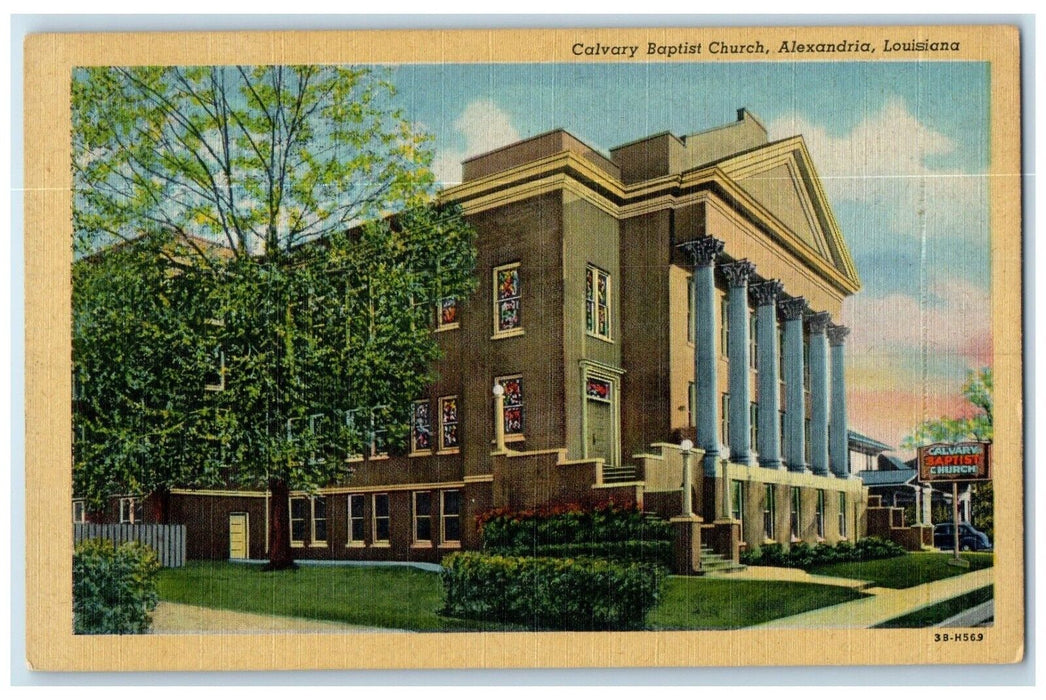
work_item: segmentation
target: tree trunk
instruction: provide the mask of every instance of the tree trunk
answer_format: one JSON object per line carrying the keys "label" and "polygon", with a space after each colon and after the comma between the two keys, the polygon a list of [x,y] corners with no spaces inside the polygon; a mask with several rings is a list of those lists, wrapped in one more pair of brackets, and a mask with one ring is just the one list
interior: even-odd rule
{"label": "tree trunk", "polygon": [[153,491],[149,498],[150,522],[157,524],[169,524],[170,518],[170,493],[169,489],[161,487]]}
{"label": "tree trunk", "polygon": [[270,494],[269,505],[269,562],[263,569],[267,571],[296,568],[290,544],[289,488],[283,479],[271,479],[269,483]]}

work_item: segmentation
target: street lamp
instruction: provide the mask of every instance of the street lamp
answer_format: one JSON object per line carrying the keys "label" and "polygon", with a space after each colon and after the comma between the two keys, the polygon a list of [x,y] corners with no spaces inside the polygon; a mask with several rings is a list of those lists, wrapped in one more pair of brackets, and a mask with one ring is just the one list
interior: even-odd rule
{"label": "street lamp", "polygon": [[502,452],[506,451],[505,440],[504,415],[504,399],[505,389],[500,383],[495,382],[492,391],[495,403],[495,413],[494,417],[495,429],[495,443],[497,452]]}
{"label": "street lamp", "polygon": [[691,454],[693,447],[693,442],[688,439],[683,439],[679,445],[682,455],[683,474],[682,489],[682,514],[685,518],[693,516],[692,507],[692,492],[690,462]]}

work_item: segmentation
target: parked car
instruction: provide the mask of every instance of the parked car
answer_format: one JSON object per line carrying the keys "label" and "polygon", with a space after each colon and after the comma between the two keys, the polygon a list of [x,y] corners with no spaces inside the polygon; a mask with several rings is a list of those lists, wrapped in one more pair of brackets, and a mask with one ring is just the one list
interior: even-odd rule
{"label": "parked car", "polygon": [[[974,528],[971,524],[963,522],[959,524],[959,547],[961,551],[992,551],[993,547],[986,534]],[[952,550],[954,546],[954,532],[952,523],[942,523],[936,525],[934,529],[934,546],[943,550]]]}

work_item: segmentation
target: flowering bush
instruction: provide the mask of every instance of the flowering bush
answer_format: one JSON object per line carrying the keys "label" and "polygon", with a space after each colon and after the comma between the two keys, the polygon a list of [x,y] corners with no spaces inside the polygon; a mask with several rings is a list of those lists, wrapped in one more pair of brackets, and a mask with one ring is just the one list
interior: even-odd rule
{"label": "flowering bush", "polygon": [[665,573],[661,567],[644,563],[630,563],[591,559],[498,556],[474,552],[458,552],[444,558],[441,580],[444,590],[443,615],[521,624],[536,629],[589,630],[620,630],[643,629],[647,613],[658,604]]}
{"label": "flowering bush", "polygon": [[85,540],[75,547],[73,561],[73,592],[74,630],[76,634],[123,634],[148,632],[151,624],[151,613],[158,603],[157,576],[160,565],[153,550],[138,542],[127,542],[117,547],[107,540]]}

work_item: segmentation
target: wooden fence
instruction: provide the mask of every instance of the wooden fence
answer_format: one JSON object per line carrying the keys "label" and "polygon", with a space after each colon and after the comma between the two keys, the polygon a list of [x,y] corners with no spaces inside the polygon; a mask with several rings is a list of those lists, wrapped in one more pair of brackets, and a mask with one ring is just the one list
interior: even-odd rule
{"label": "wooden fence", "polygon": [[133,524],[74,524],[74,545],[86,539],[104,539],[118,545],[128,541],[137,541],[148,546],[154,550],[162,566],[167,567],[179,567],[184,566],[186,555],[185,525]]}

